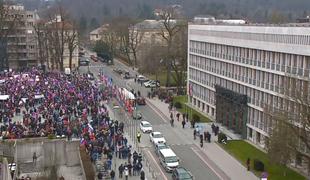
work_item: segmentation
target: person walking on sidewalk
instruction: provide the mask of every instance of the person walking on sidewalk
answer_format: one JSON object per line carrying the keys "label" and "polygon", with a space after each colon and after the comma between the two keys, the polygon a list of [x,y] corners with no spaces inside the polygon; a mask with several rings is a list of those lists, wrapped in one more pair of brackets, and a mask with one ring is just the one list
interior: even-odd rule
{"label": "person walking on sidewalk", "polygon": [[194,129],[193,136],[194,136],[194,140],[196,140],[196,137],[197,133],[196,129]]}
{"label": "person walking on sidewalk", "polygon": [[202,149],[203,146],[203,135],[201,133],[199,137],[200,137],[200,145]]}
{"label": "person walking on sidewalk", "polygon": [[174,120],[175,119],[171,118],[170,123],[171,123],[171,127],[174,127]]}
{"label": "person walking on sidewalk", "polygon": [[186,124],[185,120],[183,120],[182,123],[183,130],[185,128],[185,124]]}
{"label": "person walking on sidewalk", "polygon": [[145,180],[145,173],[143,169],[142,169],[140,173],[140,180]]}
{"label": "person walking on sidewalk", "polygon": [[114,170],[111,170],[110,174],[111,180],[115,180],[115,174]]}
{"label": "person walking on sidewalk", "polygon": [[140,143],[141,139],[141,135],[139,131],[138,130],[137,137],[138,143]]}
{"label": "person walking on sidewalk", "polygon": [[176,114],[177,120],[178,122],[180,118],[180,113],[179,112]]}
{"label": "person walking on sidewalk", "polygon": [[128,180],[129,172],[127,165],[124,170],[124,172],[125,180]]}
{"label": "person walking on sidewalk", "polygon": [[122,178],[123,176],[124,167],[123,164],[121,164],[118,169],[119,171],[119,178]]}

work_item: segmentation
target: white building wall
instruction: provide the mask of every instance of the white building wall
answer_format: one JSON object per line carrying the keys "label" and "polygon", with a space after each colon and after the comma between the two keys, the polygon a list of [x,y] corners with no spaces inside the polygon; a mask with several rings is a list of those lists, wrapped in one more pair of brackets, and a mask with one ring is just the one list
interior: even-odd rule
{"label": "white building wall", "polygon": [[[285,107],[287,103],[284,97],[284,79],[288,76],[296,78],[296,83],[305,86],[309,86],[310,70],[310,27],[273,27],[255,26],[193,25],[189,25],[188,46],[188,87],[192,87],[193,96],[189,99],[191,103],[203,112],[215,119],[215,85],[217,84],[231,90],[248,96],[247,138],[257,144],[263,146],[265,138],[268,134],[269,129],[271,122],[264,113],[264,109],[268,106],[276,108]],[[292,109],[292,106],[286,108]]]}

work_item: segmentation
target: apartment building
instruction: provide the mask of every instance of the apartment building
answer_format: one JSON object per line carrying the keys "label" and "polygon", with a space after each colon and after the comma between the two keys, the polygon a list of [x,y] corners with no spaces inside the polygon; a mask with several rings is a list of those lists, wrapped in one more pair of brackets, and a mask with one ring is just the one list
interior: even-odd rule
{"label": "apartment building", "polygon": [[39,18],[36,12],[30,11],[25,10],[23,5],[11,5],[6,7],[10,10],[8,10],[9,16],[19,16],[16,18],[14,18],[14,24],[13,29],[11,29],[7,36],[6,49],[7,56],[6,57],[8,61],[9,68],[13,68],[13,69],[32,66],[36,66],[38,64],[37,57],[37,43],[36,34],[34,30],[34,25],[35,21]]}
{"label": "apartment building", "polygon": [[271,122],[271,118],[265,113],[269,110],[280,109],[286,109],[293,114],[298,113],[297,106],[286,98],[287,80],[290,82],[290,88],[294,88],[298,93],[305,89],[310,93],[309,89],[310,67],[310,30],[309,25],[304,24],[300,25],[296,24],[276,26],[268,25],[255,25],[247,24],[239,25],[223,24],[208,24],[204,25],[194,24],[190,24],[188,28],[188,78],[189,102],[200,111],[204,113],[214,120],[220,123],[261,147],[265,147],[266,138],[270,132]]}

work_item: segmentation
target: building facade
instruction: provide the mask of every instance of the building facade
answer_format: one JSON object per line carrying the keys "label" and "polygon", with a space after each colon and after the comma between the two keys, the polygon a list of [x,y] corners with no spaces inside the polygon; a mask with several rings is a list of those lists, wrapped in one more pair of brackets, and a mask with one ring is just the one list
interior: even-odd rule
{"label": "building facade", "polygon": [[38,64],[37,59],[38,54],[37,53],[37,43],[36,34],[34,30],[34,25],[35,21],[39,18],[36,12],[32,11],[26,11],[22,5],[11,5],[5,7],[8,8],[8,15],[11,17],[15,16],[16,18],[10,19],[9,17],[8,20],[15,21],[12,29],[11,29],[6,38],[6,57],[8,61],[9,68],[14,68],[12,69],[34,66]]}
{"label": "building facade", "polygon": [[[167,42],[163,37],[163,33],[165,33],[165,36],[169,36],[164,26],[164,21],[162,20],[145,20],[141,22],[140,22],[129,28],[129,37],[133,42],[131,43],[138,43],[137,48],[137,58],[138,64],[143,64],[148,58],[148,56],[150,49],[161,47],[167,47]],[[175,20],[171,20],[171,24],[175,23]],[[135,36],[136,37],[131,37],[131,36]]]}
{"label": "building facade", "polygon": [[285,95],[286,87],[286,79],[290,81],[298,91],[306,88],[309,94],[310,62],[310,30],[309,26],[305,27],[299,26],[288,26],[238,25],[206,25],[190,24],[188,32],[188,77],[189,101],[195,108],[209,116],[212,119],[220,123],[261,147],[265,147],[265,141],[270,131],[271,123],[271,118],[266,114],[266,109],[286,109],[293,114],[297,112],[295,104],[288,100]]}

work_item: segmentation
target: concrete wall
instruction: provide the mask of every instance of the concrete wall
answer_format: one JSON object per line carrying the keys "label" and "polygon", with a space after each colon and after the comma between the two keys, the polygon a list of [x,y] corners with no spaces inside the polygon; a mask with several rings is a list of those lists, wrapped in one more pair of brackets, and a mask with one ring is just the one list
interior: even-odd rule
{"label": "concrete wall", "polygon": [[33,153],[36,152],[37,158],[37,164],[42,167],[49,167],[54,165],[61,166],[59,165],[73,166],[80,165],[78,153],[79,141],[68,142],[65,140],[48,140],[50,141],[42,140],[32,140],[28,142],[18,142],[17,145],[17,151],[16,149],[18,163],[25,163],[33,161]]}

